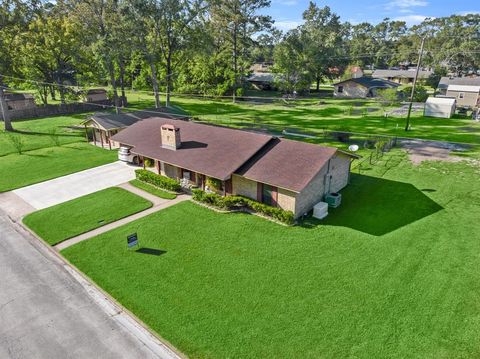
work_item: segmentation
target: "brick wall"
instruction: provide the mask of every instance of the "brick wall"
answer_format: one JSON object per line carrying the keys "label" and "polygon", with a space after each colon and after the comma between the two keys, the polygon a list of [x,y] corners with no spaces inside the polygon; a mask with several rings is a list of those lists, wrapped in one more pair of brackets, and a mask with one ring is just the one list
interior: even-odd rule
{"label": "brick wall", "polygon": [[233,195],[242,195],[248,197],[252,199],[257,200],[257,182],[250,180],[238,175],[234,174],[232,176],[232,189]]}
{"label": "brick wall", "polygon": [[339,191],[347,185],[349,180],[350,166],[350,157],[337,152],[337,154],[331,158],[330,163],[324,166],[304,189],[302,192],[297,195],[294,215],[297,217],[311,210],[315,204],[323,200],[325,194]]}
{"label": "brick wall", "polygon": [[294,192],[292,192],[285,189],[279,188],[278,187],[278,192],[277,203],[280,208],[294,212],[295,212],[296,195],[298,195]]}

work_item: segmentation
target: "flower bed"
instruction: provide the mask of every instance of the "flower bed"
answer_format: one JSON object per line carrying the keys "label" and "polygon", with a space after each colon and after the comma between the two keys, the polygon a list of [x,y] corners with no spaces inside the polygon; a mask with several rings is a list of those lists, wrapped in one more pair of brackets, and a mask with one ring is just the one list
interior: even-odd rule
{"label": "flower bed", "polygon": [[135,171],[137,179],[143,182],[145,182],[155,186],[161,188],[177,193],[181,191],[181,186],[179,182],[173,179],[163,176],[154,173],[148,170],[140,169]]}
{"label": "flower bed", "polygon": [[214,193],[207,193],[204,191],[197,189],[192,190],[192,196],[194,200],[219,209],[226,210],[249,210],[289,225],[294,223],[294,216],[293,212],[284,210],[280,208],[269,206],[246,197],[242,196],[228,196],[224,197]]}

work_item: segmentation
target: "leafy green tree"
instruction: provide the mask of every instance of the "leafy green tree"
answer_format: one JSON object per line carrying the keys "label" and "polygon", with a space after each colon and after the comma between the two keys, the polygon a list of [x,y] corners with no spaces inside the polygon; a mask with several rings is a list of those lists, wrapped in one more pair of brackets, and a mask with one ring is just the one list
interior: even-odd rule
{"label": "leafy green tree", "polygon": [[270,5],[270,0],[212,0],[210,3],[209,13],[215,34],[216,40],[221,47],[221,51],[225,60],[231,59],[224,62],[227,83],[232,89],[232,96],[234,103],[241,80],[247,75],[251,62],[250,52],[253,47],[253,43],[252,36],[271,27],[272,19],[268,16],[258,14],[260,10]]}
{"label": "leafy green tree", "polygon": [[337,58],[342,54],[342,33],[347,30],[342,26],[339,16],[332,12],[328,6],[321,8],[311,1],[307,10],[303,13],[304,25],[301,26],[302,36],[305,42],[304,50],[308,58],[307,67],[316,84],[317,92],[319,89],[322,78],[331,76],[329,68],[340,65],[341,61]]}
{"label": "leafy green tree", "polygon": [[294,29],[289,31],[284,37],[282,41],[275,47],[274,56],[275,61],[273,69],[276,74],[276,86],[285,92],[290,93],[302,91],[309,88],[312,80],[311,74],[308,70],[309,61],[307,52],[305,48],[307,43],[304,37],[304,33],[298,29]]}

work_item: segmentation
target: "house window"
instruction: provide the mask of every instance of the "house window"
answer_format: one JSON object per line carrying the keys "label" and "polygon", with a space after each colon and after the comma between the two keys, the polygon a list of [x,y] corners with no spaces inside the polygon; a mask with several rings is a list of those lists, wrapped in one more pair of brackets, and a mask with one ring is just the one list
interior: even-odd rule
{"label": "house window", "polygon": [[461,91],[458,95],[459,100],[460,99],[463,99],[465,94],[462,92]]}
{"label": "house window", "polygon": [[338,86],[338,88],[337,92],[339,93],[343,93],[344,87],[342,86]]}

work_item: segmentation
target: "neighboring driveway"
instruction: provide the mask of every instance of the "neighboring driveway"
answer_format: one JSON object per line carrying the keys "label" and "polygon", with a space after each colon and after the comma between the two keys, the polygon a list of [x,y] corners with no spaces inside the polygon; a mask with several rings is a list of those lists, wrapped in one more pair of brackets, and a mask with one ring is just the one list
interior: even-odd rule
{"label": "neighboring driveway", "polygon": [[40,209],[48,207],[79,197],[110,187],[118,185],[129,181],[135,178],[134,167],[130,166],[123,162],[117,161],[117,162],[97,167],[58,178],[18,189],[12,192],[22,199],[28,204],[36,209]]}
{"label": "neighboring driveway", "polygon": [[52,359],[75,358],[129,358],[179,358],[174,353],[141,327],[130,317],[120,309],[107,304],[104,296],[92,286],[85,285],[73,271],[41,244],[19,229],[4,215],[0,214],[0,358],[39,358]]}

